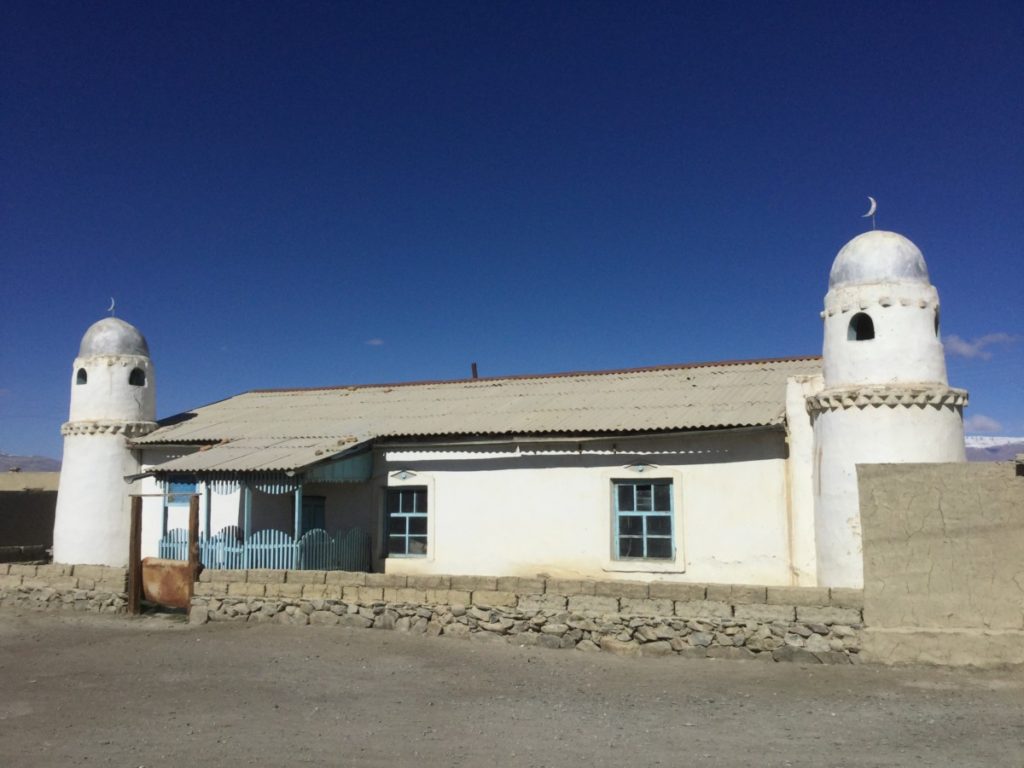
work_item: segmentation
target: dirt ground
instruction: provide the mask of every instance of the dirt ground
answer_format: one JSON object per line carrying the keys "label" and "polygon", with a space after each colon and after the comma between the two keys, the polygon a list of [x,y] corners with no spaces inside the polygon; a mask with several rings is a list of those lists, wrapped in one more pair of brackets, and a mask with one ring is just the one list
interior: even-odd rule
{"label": "dirt ground", "polygon": [[191,766],[517,766],[528,767],[613,766],[1024,766],[1024,670],[973,672],[925,668],[831,667],[755,662],[619,658],[611,655],[515,647],[503,643],[410,636],[395,632],[319,627],[213,624],[195,627],[174,619],[79,616],[0,609],[0,766]]}

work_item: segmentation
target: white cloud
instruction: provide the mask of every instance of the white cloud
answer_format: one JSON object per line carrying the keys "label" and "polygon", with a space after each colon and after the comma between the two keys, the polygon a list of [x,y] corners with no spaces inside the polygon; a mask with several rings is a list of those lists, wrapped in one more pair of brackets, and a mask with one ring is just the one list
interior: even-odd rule
{"label": "white cloud", "polygon": [[383,346],[385,342],[383,339],[377,337],[366,340],[365,344],[371,346]]}
{"label": "white cloud", "polygon": [[989,417],[982,414],[973,414],[964,420],[965,431],[972,432],[993,433],[1002,431],[1003,427],[1001,423]]}
{"label": "white cloud", "polygon": [[1003,344],[1015,342],[1017,338],[1010,334],[999,332],[984,335],[969,341],[956,335],[952,335],[942,338],[945,349],[949,354],[969,359],[979,358],[985,360],[991,359],[992,353],[985,348],[995,344]]}

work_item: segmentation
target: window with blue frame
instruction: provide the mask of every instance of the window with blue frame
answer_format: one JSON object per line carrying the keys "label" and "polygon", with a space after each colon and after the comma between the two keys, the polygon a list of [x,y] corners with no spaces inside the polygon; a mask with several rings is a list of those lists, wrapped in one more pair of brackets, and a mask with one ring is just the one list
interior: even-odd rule
{"label": "window with blue frame", "polygon": [[191,496],[197,493],[197,482],[193,482],[172,480],[166,484],[166,502],[167,506],[188,506]]}
{"label": "window with blue frame", "polygon": [[672,480],[622,480],[613,482],[614,506],[615,555],[617,559],[670,559],[674,558]]}
{"label": "window with blue frame", "polygon": [[404,487],[387,489],[386,509],[388,554],[398,556],[425,556],[427,552],[427,492],[425,488]]}

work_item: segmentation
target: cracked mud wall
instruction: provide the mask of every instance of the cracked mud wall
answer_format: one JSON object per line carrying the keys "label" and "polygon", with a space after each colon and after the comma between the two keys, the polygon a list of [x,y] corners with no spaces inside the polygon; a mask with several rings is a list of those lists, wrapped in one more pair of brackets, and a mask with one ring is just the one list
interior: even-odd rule
{"label": "cracked mud wall", "polygon": [[1017,477],[1013,461],[987,464],[871,464],[858,466],[864,541],[865,620],[873,627],[909,626],[935,628],[967,627],[1024,630],[1024,477]]}

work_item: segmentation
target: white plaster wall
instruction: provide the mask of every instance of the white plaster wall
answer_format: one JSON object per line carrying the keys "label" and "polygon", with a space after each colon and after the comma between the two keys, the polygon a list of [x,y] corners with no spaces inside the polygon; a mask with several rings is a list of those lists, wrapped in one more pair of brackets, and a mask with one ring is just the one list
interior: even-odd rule
{"label": "white plaster wall", "polygon": [[[155,421],[155,381],[152,363],[148,357],[133,355],[119,356],[100,356],[75,359],[71,374],[71,392],[70,421]],[[146,383],[142,386],[131,385],[128,381],[130,373],[136,366],[146,373]],[[87,373],[87,384],[76,384],[78,370],[84,368]]]}
{"label": "white plaster wall", "polygon": [[863,586],[862,538],[856,468],[858,463],[912,463],[965,462],[962,414],[957,407],[913,406],[848,408],[821,412],[815,420],[814,431],[817,446],[815,488],[817,557],[819,585],[859,588]]}
{"label": "white plaster wall", "polygon": [[66,435],[54,525],[54,561],[59,563],[125,566],[128,560],[130,521],[129,493],[135,489],[122,478],[138,473],[139,465],[127,447],[124,435],[116,434]]}
{"label": "white plaster wall", "polygon": [[814,459],[815,455],[814,430],[811,418],[806,406],[806,396],[820,392],[823,387],[822,376],[791,378],[787,383],[786,399],[787,435],[788,445],[787,474],[790,517],[789,521],[790,551],[794,586],[817,586],[817,561],[815,537]]}
{"label": "white plaster wall", "polygon": [[[828,388],[861,385],[880,385],[890,383],[947,383],[947,378],[943,348],[935,329],[936,315],[939,311],[938,296],[934,286],[916,283],[898,284],[884,284],[851,286],[832,290],[826,295],[824,318],[823,367],[824,383]],[[875,339],[859,341],[849,340],[847,334],[851,318],[860,311],[872,317],[875,331]]]}
{"label": "white plaster wall", "polygon": [[[629,448],[604,453],[596,446],[554,455],[508,450],[486,453],[421,453],[394,451],[387,452],[388,484],[428,487],[428,557],[388,557],[385,570],[390,573],[436,573],[642,579],[787,585],[792,583],[788,521],[785,447],[781,431],[647,441],[629,440]],[[676,557],[673,562],[613,560],[613,479],[673,479]],[[640,474],[625,466],[639,463],[654,465]],[[401,469],[413,474],[405,479],[395,476]]]}

